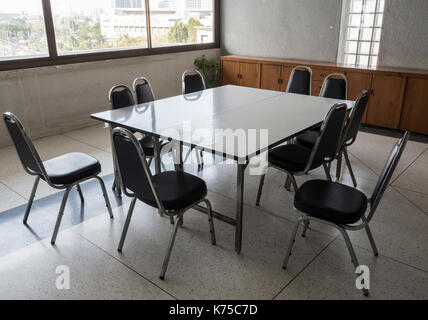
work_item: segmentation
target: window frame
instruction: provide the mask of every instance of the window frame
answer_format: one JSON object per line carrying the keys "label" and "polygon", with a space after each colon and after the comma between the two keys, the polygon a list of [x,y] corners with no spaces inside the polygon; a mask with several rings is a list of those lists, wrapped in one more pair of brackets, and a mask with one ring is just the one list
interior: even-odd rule
{"label": "window frame", "polygon": [[150,16],[150,11],[149,0],[144,0],[146,5],[147,36],[148,44],[148,48],[135,48],[129,49],[125,48],[103,49],[92,52],[63,54],[59,56],[57,50],[54,26],[53,18],[50,0],[42,0],[43,13],[48,47],[48,56],[44,57],[36,57],[20,58],[0,61],[0,71],[22,69],[79,63],[116,59],[128,58],[173,53],[220,48],[220,0],[213,0],[214,4],[214,42],[210,43],[173,46],[152,47],[151,39]]}
{"label": "window frame", "polygon": [[[337,58],[337,62],[358,68],[372,69],[376,69],[378,66],[379,48],[376,54],[373,53],[373,49],[376,44],[380,46],[382,39],[383,23],[379,26],[376,25],[376,17],[381,15],[383,20],[384,10],[384,5],[382,11],[378,11],[379,7],[379,2],[382,0],[375,0],[375,10],[372,12],[364,12],[364,7],[366,0],[362,0],[362,5],[361,12],[352,12],[351,7],[352,0],[348,0],[343,3],[341,22],[341,27]],[[358,26],[353,26],[349,21],[351,15],[361,15],[361,20]],[[363,22],[363,17],[367,14],[373,14],[373,24],[365,26]],[[358,39],[348,39],[348,31],[353,28],[358,29]],[[372,34],[370,40],[366,40],[362,39],[362,35],[363,29],[372,29]],[[356,52],[347,52],[347,42],[356,42]],[[360,52],[360,43],[369,43],[369,50],[368,54]],[[368,60],[367,65],[362,65],[357,62],[360,56],[367,57]],[[349,64],[346,61],[346,55],[351,55],[355,56],[355,63]],[[375,37],[375,30],[380,31],[380,37],[377,41]],[[371,65],[372,59],[376,59],[376,66]]]}

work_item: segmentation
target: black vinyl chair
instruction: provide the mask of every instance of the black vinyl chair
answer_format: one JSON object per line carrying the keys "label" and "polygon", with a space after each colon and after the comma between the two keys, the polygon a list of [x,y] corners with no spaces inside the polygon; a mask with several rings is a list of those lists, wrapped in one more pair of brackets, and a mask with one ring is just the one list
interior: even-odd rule
{"label": "black vinyl chair", "polygon": [[[112,109],[114,110],[127,107],[134,106],[135,102],[134,97],[131,91],[127,86],[123,85],[115,86],[109,91],[109,101]],[[149,160],[149,166],[156,155],[155,149],[157,146],[156,141],[150,136],[143,136],[138,139],[145,152],[146,156]],[[112,189],[120,195],[121,191],[117,179],[117,173]],[[141,88],[141,93],[146,93],[149,91],[146,86],[145,88]],[[160,169],[160,158],[157,164],[158,171]],[[162,148],[162,144],[158,147]],[[116,160],[114,159],[116,167]],[[147,95],[144,96],[147,98]],[[136,83],[134,80],[134,84]]]}
{"label": "black vinyl chair", "polygon": [[[378,256],[378,251],[370,229],[369,224],[373,217],[394,172],[411,134],[407,131],[401,140],[394,146],[372,195],[371,199],[367,199],[366,195],[355,189],[341,184],[328,181],[316,180],[309,181],[302,185],[295,195],[294,206],[299,215],[297,222],[291,236],[289,245],[282,268],[286,269],[300,224],[304,223],[304,228],[302,236],[306,236],[306,232],[310,221],[314,221],[332,226],[338,230],[344,238],[354,266],[356,269],[359,264],[347,231],[357,231],[365,229],[375,256]],[[364,295],[369,296],[369,290],[363,289]]]}
{"label": "black vinyl chair", "polygon": [[[363,91],[361,95],[358,98],[350,114],[344,129],[342,145],[337,155],[337,159],[336,178],[339,179],[341,174],[342,160],[344,158],[352,179],[354,187],[357,187],[357,182],[349,159],[348,148],[355,143],[368,103],[370,95],[368,91]],[[316,140],[320,133],[316,131],[308,131],[297,138],[297,143],[307,147],[311,147],[315,145]]]}
{"label": "black vinyl chair", "polygon": [[[294,176],[307,174],[310,171],[319,167],[323,166],[328,180],[332,180],[326,165],[335,158],[341,140],[340,137],[345,123],[347,110],[346,104],[336,104],[330,110],[326,117],[321,129],[321,133],[315,145],[312,149],[296,144],[288,144],[275,148],[268,152],[268,158],[269,166],[277,169],[286,173],[287,177],[286,188],[290,191],[292,182],[295,191],[299,190]],[[265,179],[265,175],[261,175],[260,183],[256,203],[257,207],[259,205],[263,189]]]}
{"label": "black vinyl chair", "polygon": [[91,179],[97,179],[101,187],[110,218],[113,218],[112,210],[103,180],[99,176],[101,170],[101,166],[98,160],[86,154],[74,152],[62,155],[42,162],[31,140],[28,136],[21,122],[14,114],[8,112],[3,114],[4,121],[25,171],[29,174],[36,177],[25,213],[23,221],[26,225],[40,180],[44,180],[47,184],[53,188],[61,190],[65,190],[51,241],[53,246],[55,243],[69,194],[73,187],[76,187],[83,203],[84,199],[80,184]]}
{"label": "black vinyl chair", "polygon": [[133,87],[137,103],[138,104],[142,104],[151,102],[155,101],[155,96],[152,89],[151,85],[148,79],[144,77],[139,77],[141,78],[136,78],[133,83]]}
{"label": "black vinyl chair", "polygon": [[312,91],[312,71],[310,67],[304,66],[296,66],[292,71],[290,77],[287,87],[286,92],[291,93],[307,95],[311,95]]}
{"label": "black vinyl chair", "polygon": [[202,74],[197,70],[187,70],[183,73],[182,78],[182,93],[183,95],[190,94],[205,90],[206,86],[204,78]]}
{"label": "black vinyl chair", "polygon": [[347,77],[343,74],[334,73],[327,76],[324,81],[320,92],[320,96],[323,97],[341,100],[347,100],[348,96],[348,82]]}
{"label": "black vinyl chair", "polygon": [[115,128],[113,132],[114,151],[118,162],[121,183],[124,192],[127,196],[132,198],[132,200],[119,244],[118,251],[122,251],[124,243],[130,222],[137,199],[150,206],[156,208],[161,211],[163,215],[177,218],[161,271],[160,278],[164,279],[175,240],[178,229],[182,222],[183,216],[188,210],[203,202],[207,205],[208,218],[212,245],[216,244],[214,225],[210,201],[206,199],[207,193],[207,187],[205,181],[195,176],[183,172],[169,171],[160,173],[153,176],[149,168],[144,151],[134,135],[128,130],[121,128]]}

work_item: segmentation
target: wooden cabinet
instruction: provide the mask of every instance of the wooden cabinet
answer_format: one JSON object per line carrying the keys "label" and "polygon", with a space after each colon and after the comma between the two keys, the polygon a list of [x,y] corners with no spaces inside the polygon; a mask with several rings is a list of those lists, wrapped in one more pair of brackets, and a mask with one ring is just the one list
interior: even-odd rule
{"label": "wooden cabinet", "polygon": [[423,134],[428,134],[428,79],[416,78],[408,78],[407,83],[404,101],[404,105],[402,115],[400,126],[400,130],[407,130]]}
{"label": "wooden cabinet", "polygon": [[261,65],[256,63],[248,63],[232,61],[222,61],[222,85],[239,85],[248,87],[259,88],[260,86],[260,73]]}
{"label": "wooden cabinet", "polygon": [[421,70],[384,68],[370,69],[357,68],[339,64],[331,63],[313,62],[271,58],[240,56],[227,56],[222,58],[222,81],[224,85],[231,84],[273,90],[285,91],[293,68],[298,65],[310,66],[313,74],[312,95],[318,96],[325,78],[332,73],[342,73],[346,75],[348,80],[348,99],[355,101],[364,90],[370,91],[371,95],[366,113],[363,119],[364,124],[394,129],[406,130],[417,133],[428,134],[428,71]]}
{"label": "wooden cabinet", "polygon": [[366,120],[367,124],[382,127],[398,129],[400,121],[402,105],[402,100],[404,92],[405,78],[395,75],[373,75],[372,82],[372,90],[369,102],[369,106]]}
{"label": "wooden cabinet", "polygon": [[[346,74],[348,81],[348,99],[354,101],[359,97],[364,90],[371,91],[372,83],[372,73],[351,72],[347,72]],[[365,114],[363,118],[363,123],[367,123],[368,106],[366,110]]]}
{"label": "wooden cabinet", "polygon": [[291,73],[292,68],[279,65],[266,64],[262,64],[261,69],[261,87],[262,89],[282,91],[286,90]]}

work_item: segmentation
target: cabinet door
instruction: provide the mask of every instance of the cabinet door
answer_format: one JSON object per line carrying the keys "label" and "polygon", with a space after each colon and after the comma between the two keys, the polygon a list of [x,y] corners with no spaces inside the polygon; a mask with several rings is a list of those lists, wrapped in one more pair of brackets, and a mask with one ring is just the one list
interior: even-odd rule
{"label": "cabinet door", "polygon": [[[368,90],[370,92],[372,84],[372,74],[368,73],[349,72],[346,74],[348,81],[348,99],[354,101],[359,97],[364,90]],[[362,121],[363,123],[367,123],[368,106]],[[370,99],[369,102],[370,105]]]}
{"label": "cabinet door", "polygon": [[399,76],[377,75],[373,75],[372,86],[372,94],[370,98],[369,107],[367,117],[367,124],[389,128],[398,129],[400,120],[403,98],[403,91],[405,82],[405,78]]}
{"label": "cabinet door", "polygon": [[239,62],[225,60],[222,64],[223,64],[222,71],[222,84],[225,85],[239,85],[239,76],[240,72],[239,68],[240,64]]}
{"label": "cabinet door", "polygon": [[261,89],[274,90],[281,90],[281,70],[282,66],[278,65],[273,65],[263,64],[261,67]]}
{"label": "cabinet door", "polygon": [[289,66],[283,66],[282,69],[281,80],[282,78],[280,91],[286,91],[287,87],[288,87],[288,83],[290,79],[291,73],[293,68]]}
{"label": "cabinet door", "polygon": [[239,85],[247,87],[260,88],[260,72],[261,66],[260,64],[250,63],[240,63],[240,80]]}
{"label": "cabinet door", "polygon": [[324,81],[312,81],[312,96],[319,96],[322,88],[323,82]]}
{"label": "cabinet door", "polygon": [[400,129],[423,134],[428,134],[428,79],[408,78],[403,109],[401,121],[400,125]]}

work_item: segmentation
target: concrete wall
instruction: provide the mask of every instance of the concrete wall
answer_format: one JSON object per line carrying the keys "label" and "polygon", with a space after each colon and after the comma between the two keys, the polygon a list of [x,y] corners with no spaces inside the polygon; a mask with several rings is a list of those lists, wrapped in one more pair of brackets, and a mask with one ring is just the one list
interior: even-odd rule
{"label": "concrete wall", "polygon": [[388,0],[385,2],[384,25],[381,41],[379,56],[379,65],[387,67],[399,67],[420,69],[424,69],[428,70],[428,0]]}
{"label": "concrete wall", "polygon": [[336,61],[340,29],[342,0],[222,0],[221,20],[222,28],[222,48],[224,54],[236,54],[271,57],[282,57],[294,59],[303,59],[321,61]]}
{"label": "concrete wall", "polygon": [[[23,122],[30,136],[34,138],[60,133],[97,123],[89,118],[89,114],[109,109],[108,98],[108,92],[111,87],[118,84],[132,85],[132,80],[139,76],[146,76],[150,80],[157,99],[181,94],[181,76],[184,70],[192,68],[194,59],[204,54],[212,58],[220,58],[220,49],[188,52],[116,60],[93,62],[70,65],[0,72],[0,114],[9,111],[15,113]],[[11,143],[4,125],[0,124],[0,147]]]}

